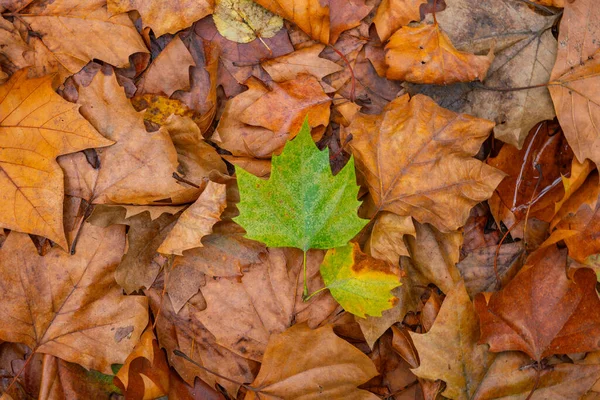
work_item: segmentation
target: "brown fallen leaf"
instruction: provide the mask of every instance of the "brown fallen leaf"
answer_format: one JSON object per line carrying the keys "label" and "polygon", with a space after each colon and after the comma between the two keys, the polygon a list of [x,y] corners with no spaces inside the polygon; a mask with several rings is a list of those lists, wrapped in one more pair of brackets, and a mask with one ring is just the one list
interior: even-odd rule
{"label": "brown fallen leaf", "polygon": [[599,82],[600,61],[599,46],[596,39],[600,37],[600,27],[596,22],[600,17],[600,10],[593,0],[580,0],[566,3],[560,26],[559,44],[557,59],[551,74],[549,88],[555,107],[557,116],[565,135],[577,158],[582,163],[587,157],[597,165],[600,164],[600,132],[598,128],[598,121],[600,114],[598,108],[599,100],[596,88]]}
{"label": "brown fallen leaf", "polygon": [[123,362],[135,345],[148,321],[147,300],[140,296],[124,296],[114,281],[113,275],[124,249],[124,227],[99,228],[85,223],[80,236],[80,250],[73,256],[57,248],[53,248],[43,257],[39,256],[28,235],[12,232],[0,250],[1,287],[5,297],[0,310],[3,320],[15,322],[0,327],[0,339],[26,344],[36,352],[48,354],[106,373],[111,373],[110,364]]}
{"label": "brown fallen leaf", "polygon": [[380,4],[373,20],[379,37],[382,42],[386,41],[389,37],[401,27],[407,25],[413,21],[420,21],[420,6],[427,3],[427,0],[383,0]]}
{"label": "brown fallen leaf", "polygon": [[155,94],[164,94],[169,97],[177,90],[188,90],[190,87],[189,67],[195,66],[195,62],[179,36],[175,36],[153,61],[140,79],[136,93],[137,97],[148,93]]}
{"label": "brown fallen leaf", "polygon": [[125,13],[132,10],[136,10],[140,13],[144,26],[148,26],[152,28],[157,37],[161,36],[166,33],[174,34],[179,31],[191,25],[195,22],[212,13],[214,9],[214,0],[174,0],[164,3],[158,2],[149,2],[142,0],[108,0],[108,9],[110,13],[115,14]]}
{"label": "brown fallen leaf", "polygon": [[[125,67],[129,65],[129,55],[138,52],[148,52],[144,43],[128,16],[124,14],[111,16],[106,8],[106,2],[102,0],[94,0],[83,2],[76,0],[57,0],[50,2],[34,2],[20,12],[23,20],[30,26],[33,31],[38,33],[45,48],[41,52],[46,51],[51,54],[40,56],[49,58],[56,68],[44,73],[59,71],[61,82],[67,76],[75,73],[82,69],[88,62],[94,59],[99,59],[117,67]],[[39,49],[33,48],[36,53]]]}
{"label": "brown fallen leaf", "polygon": [[92,370],[88,370],[76,364],[70,363],[48,354],[44,354],[42,361],[42,372],[39,384],[40,388],[39,398],[48,399],[64,399],[71,398],[75,399],[92,398],[110,398],[111,394],[117,393],[118,388],[112,384],[112,373],[109,375],[102,375],[96,371]]}
{"label": "brown fallen leaf", "polygon": [[405,235],[416,236],[415,226],[411,217],[407,216],[401,216],[388,212],[382,212],[375,220],[371,234],[365,246],[365,251],[373,257],[390,262],[395,265],[397,265],[401,256],[409,256],[409,252],[403,240]]}
{"label": "brown fallen leaf", "polygon": [[2,17],[0,17],[0,44],[1,48],[0,53],[8,60],[0,62],[3,72],[17,72],[15,70],[25,68],[31,64],[24,58],[24,53],[31,50],[29,45],[24,41],[16,27],[13,24]]}
{"label": "brown fallen leaf", "polygon": [[419,354],[420,364],[418,368],[412,370],[415,375],[422,378],[434,380],[441,379],[446,383],[446,387],[442,394],[448,398],[465,400],[470,399],[475,392],[477,385],[484,377],[487,369],[493,361],[494,355],[487,350],[486,346],[477,344],[479,326],[476,314],[463,282],[459,282],[453,289],[448,292],[433,326],[429,332],[424,334],[409,333]]}
{"label": "brown fallen leaf", "polygon": [[555,354],[565,354],[598,350],[600,346],[596,338],[600,329],[600,301],[595,290],[596,275],[591,269],[582,268],[575,271],[572,280],[566,276],[566,250],[560,250],[555,246],[551,246],[537,254],[534,264],[523,270],[501,291],[493,293],[488,301],[481,293],[475,297],[475,306],[481,322],[481,343],[489,343],[491,351],[498,352],[512,350],[522,351],[538,362],[543,358]]}
{"label": "brown fallen leaf", "polygon": [[5,228],[44,236],[57,243],[63,248],[67,248],[62,217],[64,191],[63,186],[63,174],[55,160],[57,156],[75,152],[88,148],[106,146],[112,143],[97,132],[78,112],[78,106],[65,101],[53,91],[51,84],[52,76],[27,80],[27,70],[21,70],[13,75],[9,81],[0,87],[0,126],[1,130],[0,137],[1,146],[0,151],[0,225]]}
{"label": "brown fallen leaf", "polygon": [[213,182],[209,182],[199,198],[189,207],[183,212],[157,251],[163,254],[172,254],[183,255],[183,251],[203,246],[201,239],[212,232],[213,225],[220,220],[221,214],[227,205],[225,190],[225,185]]}
{"label": "brown fallen leaf", "polygon": [[115,271],[115,280],[128,294],[143,288],[150,288],[166,261],[165,257],[157,254],[157,250],[177,221],[177,218],[182,214],[174,214],[164,213],[156,219],[151,219],[150,214],[139,210],[128,212],[134,216],[127,217],[127,210],[122,207],[99,205],[94,210],[87,220],[91,224],[102,227],[107,227],[113,225],[128,225],[127,244],[127,251],[123,256],[119,265]]}
{"label": "brown fallen leaf", "polygon": [[[82,105],[81,112],[99,131],[116,142],[108,151],[98,152],[102,167],[98,171],[98,176],[94,185],[93,196],[88,202],[98,204],[111,204],[117,203],[148,205],[169,199],[168,204],[179,204],[192,201],[197,197],[199,189],[181,185],[172,176],[177,170],[178,158],[177,151],[166,128],[150,133],[144,127],[143,114],[135,111],[117,83],[113,71],[99,71],[88,87],[80,87],[78,103]],[[203,176],[186,176],[186,179],[200,186]]]}
{"label": "brown fallen leaf", "polygon": [[300,75],[296,79],[279,83],[274,83],[271,91],[259,81],[252,78],[246,82],[249,90],[229,101],[226,106],[212,139],[216,143],[236,156],[248,156],[260,158],[268,158],[274,153],[279,153],[287,141],[292,138],[299,130],[307,114],[310,127],[326,126],[329,120],[331,99],[324,92],[316,78],[308,75]]}
{"label": "brown fallen leaf", "polygon": [[472,158],[493,127],[491,122],[464,115],[459,115],[438,106],[426,96],[418,95],[409,100],[409,95],[404,95],[389,104],[382,115],[357,115],[349,127],[341,129],[342,143],[350,134],[353,138],[349,144],[356,159],[359,171],[364,175],[377,211],[389,211],[402,216],[411,216],[422,223],[430,223],[444,231],[452,231],[463,225],[473,205],[490,197],[493,190],[503,178],[503,173]]}
{"label": "brown fallen leaf", "polygon": [[134,399],[157,398],[169,394],[169,379],[170,371],[164,354],[159,347],[152,329],[148,327],[141,336],[140,340],[116,375],[115,383],[121,390],[123,395],[128,399]]}
{"label": "brown fallen leaf", "polygon": [[180,357],[174,355],[173,350],[179,350],[201,365],[216,373],[238,382],[249,382],[253,380],[258,367],[258,363],[239,356],[218,344],[213,336],[202,324],[197,317],[204,303],[200,294],[194,297],[176,314],[172,308],[169,301],[161,300],[162,288],[153,288],[145,292],[150,301],[151,308],[155,316],[160,311],[156,320],[156,329],[158,341],[161,347],[166,350],[169,363],[189,385],[194,385],[195,377],[197,376],[214,388],[216,383],[222,386],[232,396],[236,396],[240,385],[206,372]]}
{"label": "brown fallen leaf", "polygon": [[431,25],[425,24],[416,27],[404,26],[394,33],[385,47],[386,51],[385,60],[388,67],[386,74],[387,79],[402,80],[415,83],[434,84],[449,84],[459,82],[469,82],[475,80],[483,81],[494,58],[492,51],[486,56],[482,56],[461,52],[455,49],[447,35],[442,31],[437,23]]}
{"label": "brown fallen leaf", "polygon": [[325,46],[321,44],[314,44],[314,45],[299,49],[291,53],[262,62],[261,65],[275,82],[281,82],[294,79],[303,74],[312,75],[320,81],[326,76],[344,69],[335,63],[319,57]]}
{"label": "brown fallen leaf", "polygon": [[544,5],[556,7],[564,7],[565,0],[531,0],[535,3],[538,3]]}
{"label": "brown fallen leaf", "polygon": [[318,0],[256,0],[256,2],[271,11],[296,24],[303,31],[313,39],[325,44],[336,42],[343,31],[350,29],[359,25],[361,20],[369,13],[373,6],[368,4],[365,0],[328,0],[324,1]]}
{"label": "brown fallen leaf", "polygon": [[[297,398],[306,397],[327,399],[344,398],[371,400],[379,399],[374,394],[356,388],[378,374],[377,370],[369,358],[350,344],[335,335],[330,324],[312,331],[305,324],[297,324],[282,333],[271,336],[264,357],[260,372],[250,386],[258,389],[248,392],[245,399],[250,400],[263,398]],[[288,360],[295,360],[291,364]]]}
{"label": "brown fallen leaf", "polygon": [[488,370],[485,377],[472,398],[476,400],[497,399],[507,400],[517,398],[524,398],[532,393],[530,399],[534,400],[580,398],[588,391],[600,375],[600,365],[576,365],[567,363],[553,364],[547,369],[541,369],[539,378],[536,377],[536,370],[528,367],[532,361],[525,355],[518,352],[503,352],[498,355]]}
{"label": "brown fallen leaf", "polygon": [[289,272],[283,249],[270,249],[264,261],[250,266],[241,277],[209,279],[201,289],[208,307],[197,314],[198,320],[215,336],[217,343],[242,357],[261,362],[270,336],[284,331],[292,325],[294,313],[296,277]]}

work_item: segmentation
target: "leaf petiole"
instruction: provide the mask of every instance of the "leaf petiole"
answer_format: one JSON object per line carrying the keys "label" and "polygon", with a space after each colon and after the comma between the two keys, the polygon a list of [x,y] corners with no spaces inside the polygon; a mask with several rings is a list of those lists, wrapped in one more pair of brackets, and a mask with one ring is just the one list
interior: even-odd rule
{"label": "leaf petiole", "polygon": [[307,277],[306,264],[306,250],[303,250],[303,293],[302,297],[303,301],[307,301],[309,297],[307,297],[308,295]]}
{"label": "leaf petiole", "polygon": [[304,296],[303,294],[303,301],[306,302],[312,298],[314,296],[327,289],[328,289],[328,287],[324,287],[320,289],[307,296]]}

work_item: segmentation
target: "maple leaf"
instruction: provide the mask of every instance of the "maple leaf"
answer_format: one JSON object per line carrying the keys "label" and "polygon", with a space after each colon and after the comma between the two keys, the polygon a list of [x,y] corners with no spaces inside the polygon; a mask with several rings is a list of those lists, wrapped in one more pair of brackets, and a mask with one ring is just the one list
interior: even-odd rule
{"label": "maple leaf", "polygon": [[27,70],[22,70],[15,73],[7,83],[0,87],[0,202],[0,225],[6,228],[44,236],[57,243],[63,248],[67,247],[62,220],[64,191],[63,174],[55,159],[60,155],[76,152],[87,148],[107,146],[113,143],[97,132],[78,112],[79,107],[64,100],[54,92],[51,86],[52,76],[34,79],[27,79]]}
{"label": "maple leaf", "polygon": [[214,8],[214,0],[171,0],[167,2],[158,2],[142,0],[108,0],[108,10],[113,14],[123,13],[134,10],[138,11],[142,17],[142,20],[145,26],[150,26],[157,37],[161,36],[166,33],[174,33],[191,25],[195,22],[212,13]]}
{"label": "maple leaf", "polygon": [[409,333],[419,354],[420,366],[412,371],[419,377],[433,380],[442,378],[446,383],[446,389],[442,392],[444,396],[454,399],[470,399],[494,358],[493,354],[489,353],[485,345],[477,345],[478,331],[478,323],[476,313],[462,281],[448,292],[437,317],[430,331],[424,334]]}
{"label": "maple leaf", "polygon": [[35,2],[20,12],[24,21],[29,24],[30,28],[39,34],[43,43],[42,48],[36,50],[37,58],[44,57],[43,53],[47,53],[48,62],[53,63],[54,67],[50,66],[51,71],[58,71],[62,79],[81,70],[88,62],[94,59],[99,59],[117,67],[125,67],[129,65],[129,55],[138,52],[149,52],[132,22],[127,15],[121,15],[111,16],[106,9],[106,0],[93,0],[82,2],[78,0],[57,0],[50,2]]}
{"label": "maple leaf", "polygon": [[[378,374],[377,370],[370,359],[352,345],[336,336],[330,324],[312,331],[305,324],[297,324],[280,334],[272,335],[267,346],[260,371],[251,385],[256,390],[248,392],[245,399],[276,398],[349,398],[365,400],[375,400],[379,397],[356,387]],[[295,360],[291,364],[288,360]]]}
{"label": "maple leaf", "polygon": [[418,95],[409,100],[409,96],[405,95],[391,102],[381,115],[357,115],[348,128],[342,128],[342,142],[352,134],[352,139],[349,144],[356,159],[358,168],[363,174],[378,211],[389,211],[402,216],[411,216],[422,223],[429,222],[442,231],[452,231],[463,225],[473,205],[490,197],[494,189],[503,178],[503,173],[472,158],[493,127],[493,123],[462,114],[456,114],[438,106],[426,96]]}
{"label": "maple leaf", "polygon": [[596,88],[599,82],[600,60],[600,47],[596,40],[600,35],[600,28],[596,22],[600,17],[600,10],[594,0],[579,0],[573,3],[567,1],[561,22],[560,27],[558,56],[550,77],[549,88],[560,124],[577,158],[582,163],[587,157],[597,165],[600,165],[600,133],[598,120],[600,116],[599,107],[600,102]]}
{"label": "maple leaf", "polygon": [[389,291],[400,285],[398,274],[393,268],[393,264],[372,258],[363,253],[356,242],[345,246],[331,249],[327,252],[320,269],[326,287],[345,310],[362,318],[366,315],[381,316],[382,311],[392,308],[399,301]]}
{"label": "maple leaf", "polygon": [[490,350],[496,352],[511,350],[518,350],[524,352],[538,362],[543,358],[555,354],[561,354],[594,351],[600,348],[597,338],[600,327],[600,301],[595,291],[596,275],[591,269],[583,268],[576,270],[571,281],[566,275],[566,251],[552,246],[531,256],[526,263],[532,265],[521,271],[502,291],[493,293],[487,302],[482,294],[475,296],[475,306],[481,322],[481,343],[490,343]]}
{"label": "maple leaf", "polygon": [[441,30],[438,23],[431,24],[425,24],[415,27],[405,26],[394,33],[386,46],[385,60],[388,67],[385,75],[389,79],[402,80],[415,83],[444,84],[477,80],[483,80],[494,58],[492,51],[486,56],[481,56],[460,52],[455,49],[447,35]]}
{"label": "maple leaf", "polygon": [[182,251],[197,247],[202,247],[201,239],[212,232],[213,225],[219,221],[221,214],[227,206],[225,185],[213,182],[209,182],[199,198],[188,208],[183,212],[157,251],[164,254],[174,254],[183,255]]}
{"label": "maple leaf", "polygon": [[35,247],[27,235],[15,232],[11,233],[0,250],[0,284],[4,299],[0,308],[0,314],[3,320],[15,322],[0,327],[0,339],[26,344],[36,352],[51,354],[65,360],[109,374],[111,364],[122,363],[133,348],[148,321],[147,300],[139,296],[126,297],[115,283],[113,275],[125,247],[124,228],[117,226],[104,229],[85,224],[80,235],[80,250],[73,256],[57,248],[53,248],[43,257],[38,255]]}
{"label": "maple leaf", "polygon": [[241,215],[233,219],[246,229],[248,238],[264,242],[270,247],[296,247],[305,252],[309,249],[327,249],[346,245],[365,225],[366,221],[359,218],[356,214],[359,205],[353,158],[335,177],[330,170],[328,154],[318,150],[311,137],[308,122],[306,119],[295,140],[288,142],[280,156],[273,156],[271,177],[268,181],[258,178],[240,168],[236,169],[241,200],[238,206]]}
{"label": "maple leaf", "polygon": [[214,0],[216,1],[213,19],[220,34],[227,39],[240,43],[247,43],[257,39],[274,37],[283,26],[283,19],[251,0]]}

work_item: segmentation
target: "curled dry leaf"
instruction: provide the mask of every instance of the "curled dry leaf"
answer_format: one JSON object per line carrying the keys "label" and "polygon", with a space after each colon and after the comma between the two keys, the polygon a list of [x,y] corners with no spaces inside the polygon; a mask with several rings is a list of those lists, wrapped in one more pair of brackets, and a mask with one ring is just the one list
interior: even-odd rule
{"label": "curled dry leaf", "polygon": [[399,299],[393,296],[390,291],[401,284],[399,278],[400,272],[393,264],[373,258],[363,253],[356,242],[345,246],[331,249],[326,254],[320,269],[325,285],[332,295],[345,310],[359,317],[364,318],[368,315],[375,316],[381,316],[382,312],[397,305]]}
{"label": "curled dry leaf", "polygon": [[155,94],[164,94],[169,97],[177,90],[188,90],[190,87],[189,66],[196,66],[193,58],[179,36],[175,36],[153,61],[143,75],[138,83],[137,87],[136,96],[140,96],[148,93]]}
{"label": "curled dry leaf", "polygon": [[442,394],[452,399],[466,400],[471,399],[480,381],[484,378],[487,369],[494,360],[494,355],[487,350],[486,346],[477,344],[479,333],[479,326],[476,314],[463,282],[459,282],[447,295],[431,330],[425,334],[409,333],[419,354],[420,364],[418,368],[412,370],[417,377],[434,380],[440,379],[446,382],[446,387]]}
{"label": "curled dry leaf", "polygon": [[488,300],[481,293],[475,297],[475,306],[481,322],[481,343],[489,343],[491,351],[498,352],[512,350],[522,351],[538,362],[543,358],[555,354],[563,354],[593,351],[600,349],[597,338],[600,333],[600,300],[595,290],[596,276],[592,269],[582,268],[575,271],[572,279],[568,278],[566,272],[567,250],[560,250],[554,245],[535,254],[534,264],[523,270],[501,291],[493,293]]}
{"label": "curled dry leaf", "polygon": [[[81,70],[88,62],[94,59],[99,59],[117,67],[127,67],[129,63],[129,56],[135,52],[149,52],[134,25],[127,15],[110,15],[106,8],[106,0],[94,0],[82,2],[78,0],[57,0],[50,2],[35,2],[20,12],[24,21],[41,37],[40,48],[34,48],[35,53],[42,52],[37,56],[48,57],[49,62],[54,64],[55,68],[51,66],[45,73],[54,72],[58,70],[62,79]],[[44,56],[45,51],[50,54]]]}
{"label": "curled dry leaf", "polygon": [[383,0],[380,4],[373,20],[379,37],[382,42],[386,41],[393,33],[403,26],[407,25],[413,21],[420,21],[420,6],[427,3],[427,0]]}
{"label": "curled dry leaf", "polygon": [[291,53],[262,62],[261,65],[267,72],[274,81],[279,82],[296,79],[300,74],[312,75],[320,81],[326,76],[344,69],[334,62],[318,57],[325,47],[323,44],[315,44],[310,46],[298,49]]}
{"label": "curled dry leaf", "polygon": [[199,198],[189,207],[183,212],[157,251],[164,254],[172,254],[183,255],[183,251],[197,247],[203,247],[201,239],[212,232],[213,225],[219,221],[221,214],[227,206],[225,185],[213,182],[209,182]]}
{"label": "curled dry leaf", "polygon": [[403,240],[404,235],[408,235],[417,236],[411,216],[400,216],[396,214],[388,212],[384,212],[376,217],[371,234],[366,244],[366,252],[376,258],[387,261],[394,265],[398,264],[400,256],[409,256],[409,252]]}
{"label": "curled dry leaf", "polygon": [[113,274],[123,253],[125,244],[123,227],[116,226],[103,229],[85,223],[80,236],[80,250],[73,256],[57,248],[53,248],[43,257],[38,255],[35,247],[27,235],[15,232],[11,233],[0,250],[0,283],[4,298],[0,311],[3,320],[15,322],[0,327],[0,339],[12,342],[24,343],[36,352],[48,354],[106,373],[111,373],[111,364],[122,363],[135,345],[148,321],[146,298],[139,296],[124,296],[120,288],[115,284]]}
{"label": "curled dry leaf", "polygon": [[59,155],[76,152],[87,148],[107,146],[113,143],[101,135],[78,113],[78,106],[64,100],[54,92],[51,86],[52,76],[34,79],[27,79],[27,70],[21,70],[13,75],[9,81],[0,87],[0,144],[0,225],[5,228],[45,236],[65,249],[67,245],[62,220],[64,191],[63,174],[55,159]]}
{"label": "curled dry leaf", "polygon": [[415,27],[406,26],[401,28],[392,35],[386,47],[385,61],[388,67],[385,74],[388,79],[402,80],[414,83],[435,84],[449,84],[459,82],[469,82],[475,80],[483,81],[494,58],[492,51],[486,56],[482,56],[461,52],[455,49],[447,35],[442,31],[438,24],[425,24]]}
{"label": "curled dry leaf", "polygon": [[257,38],[270,38],[276,35],[279,30],[283,27],[283,21],[281,17],[273,14],[268,10],[251,0],[215,0],[216,2],[213,17],[214,22],[220,34],[229,40],[241,43],[247,43],[252,41]]}
{"label": "curled dry leaf", "polygon": [[282,333],[271,336],[264,357],[260,371],[251,385],[258,390],[248,392],[244,400],[251,400],[263,398],[305,398],[323,399],[348,398],[366,400],[379,399],[376,395],[356,388],[378,374],[377,370],[371,360],[352,345],[336,336],[330,324],[312,331],[304,324],[297,324]]}
{"label": "curled dry leaf", "polygon": [[141,14],[143,24],[152,28],[157,37],[161,36],[166,33],[174,34],[179,31],[191,25],[195,22],[212,13],[214,8],[214,0],[170,0],[167,2],[160,2],[141,0],[108,0],[108,10],[113,14],[118,14],[136,10]]}
{"label": "curled dry leaf", "polygon": [[390,103],[381,115],[357,115],[348,128],[342,128],[342,142],[352,134],[352,139],[349,144],[356,159],[359,171],[363,174],[378,211],[389,211],[401,216],[411,216],[422,223],[429,222],[442,231],[452,231],[463,225],[473,205],[490,197],[494,189],[503,178],[503,173],[473,158],[493,127],[493,123],[462,114],[457,114],[437,106],[429,97],[418,95],[409,100],[409,96],[405,95]]}
{"label": "curled dry leaf", "polygon": [[[0,52],[9,62],[13,68],[21,69],[26,67],[31,64],[24,58],[24,54],[26,51],[30,51],[30,47],[22,38],[19,32],[13,24],[2,17],[0,17]],[[5,73],[9,72],[7,67],[5,66],[5,62],[2,62],[2,67]]]}
{"label": "curled dry leaf", "polygon": [[600,26],[597,22],[600,18],[600,9],[594,0],[580,0],[566,3],[560,26],[559,45],[557,59],[551,74],[549,88],[555,107],[557,116],[563,130],[577,158],[582,163],[587,157],[597,165],[600,165],[600,100],[597,89],[600,82],[600,60],[599,45],[596,40],[600,35]]}

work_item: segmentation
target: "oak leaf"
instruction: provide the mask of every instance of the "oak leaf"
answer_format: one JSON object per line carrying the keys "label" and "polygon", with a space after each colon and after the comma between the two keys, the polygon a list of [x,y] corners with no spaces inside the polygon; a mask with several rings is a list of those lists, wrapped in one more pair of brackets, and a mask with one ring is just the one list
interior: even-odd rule
{"label": "oak leaf", "polygon": [[575,271],[572,279],[568,278],[566,272],[567,250],[559,250],[555,245],[542,250],[534,257],[534,264],[521,271],[502,291],[493,293],[487,301],[481,293],[475,297],[475,306],[481,322],[481,343],[489,343],[491,351],[498,352],[512,350],[522,351],[538,362],[551,355],[593,351],[600,349],[600,343],[596,340],[600,327],[600,300],[595,290],[596,275],[591,269],[582,268]]}
{"label": "oak leaf", "polygon": [[78,0],[58,0],[50,2],[35,2],[20,12],[24,21],[28,23],[32,30],[39,34],[50,62],[54,62],[62,79],[77,72],[93,59],[99,59],[117,67],[125,67],[129,65],[129,55],[138,52],[149,52],[129,17],[126,14],[111,16],[106,8],[106,0],[94,0],[82,2]]}
{"label": "oak leaf", "polygon": [[411,22],[421,20],[420,11],[420,6],[427,3],[427,0],[383,0],[380,4],[373,20],[379,37],[382,42],[386,41],[389,37],[401,27],[407,25]]}
{"label": "oak leaf", "polygon": [[212,232],[213,225],[219,221],[221,214],[227,205],[225,185],[213,182],[209,182],[199,198],[189,207],[183,212],[165,239],[157,250],[159,253],[183,255],[183,251],[197,247],[203,247],[201,239]]}
{"label": "oak leaf", "polygon": [[331,249],[326,254],[320,269],[326,287],[332,295],[345,310],[364,319],[366,315],[381,316],[382,311],[389,309],[396,305],[399,300],[391,294],[391,290],[400,285],[399,276],[399,271],[394,271],[394,264],[373,258],[363,253],[357,243],[352,243],[345,246]]}
{"label": "oak leaf", "polygon": [[462,114],[456,114],[438,106],[426,96],[418,95],[409,100],[409,96],[405,95],[391,102],[381,115],[357,115],[348,128],[342,128],[342,141],[352,135],[349,145],[356,160],[359,171],[363,174],[378,211],[389,211],[401,216],[411,216],[422,223],[429,222],[442,231],[452,231],[463,225],[472,206],[490,197],[494,189],[503,178],[503,173],[472,158],[491,131],[494,123]]}
{"label": "oak leaf", "polygon": [[336,175],[332,175],[327,152],[318,150],[311,137],[307,119],[295,139],[287,143],[281,155],[274,157],[270,180],[265,181],[239,168],[236,170],[241,200],[238,206],[241,215],[233,219],[247,231],[247,237],[265,243],[271,247],[294,247],[306,251],[310,249],[327,249],[346,245],[365,225],[366,221],[358,217],[356,213],[360,203],[357,199],[358,194],[353,159]]}
{"label": "oak leaf", "polygon": [[269,399],[284,398],[305,398],[323,399],[348,398],[366,400],[376,400],[378,396],[356,388],[378,374],[377,370],[370,359],[352,345],[336,336],[331,325],[312,330],[303,324],[297,324],[282,333],[271,336],[265,353],[260,371],[251,385],[259,390],[248,392],[245,399],[250,400],[265,398]]}
{"label": "oak leaf", "polygon": [[240,43],[247,43],[252,41],[257,38],[270,38],[276,35],[279,30],[283,27],[283,21],[281,17],[272,13],[268,10],[251,0],[214,0],[216,1],[213,19],[220,34],[227,39]]}
{"label": "oak leaf", "polygon": [[214,8],[214,0],[171,0],[167,2],[160,2],[141,0],[108,0],[108,10],[113,14],[125,13],[129,11],[136,10],[140,13],[144,26],[148,26],[152,28],[157,37],[161,36],[166,33],[174,34],[179,31],[191,25],[195,22],[212,13]]}
{"label": "oak leaf", "polygon": [[126,297],[115,283],[113,275],[124,249],[124,228],[116,226],[104,229],[85,224],[79,237],[80,250],[73,256],[55,247],[42,257],[38,254],[28,235],[12,232],[0,250],[0,285],[5,298],[0,309],[3,321],[15,321],[0,327],[0,339],[13,342],[25,343],[36,352],[48,354],[109,374],[111,364],[123,362],[137,342],[148,319],[146,299],[138,296]]}
{"label": "oak leaf", "polygon": [[136,96],[140,96],[148,93],[155,94],[164,94],[170,97],[176,90],[189,90],[190,86],[189,67],[196,65],[190,53],[179,36],[175,36],[159,54],[153,61],[138,82],[137,87]]}
{"label": "oak leaf", "polygon": [[461,52],[455,49],[447,35],[442,31],[437,23],[431,25],[425,24],[415,27],[406,26],[401,28],[393,34],[385,48],[386,52],[385,59],[387,66],[386,75],[387,79],[401,80],[414,83],[437,84],[447,84],[477,80],[483,81],[494,58],[492,51],[486,56],[482,56]]}
{"label": "oak leaf", "polygon": [[452,290],[448,292],[431,330],[425,334],[409,333],[419,354],[420,364],[418,368],[411,370],[419,377],[433,380],[440,379],[446,382],[446,389],[441,393],[448,398],[465,400],[471,398],[494,358],[484,345],[477,344],[479,326],[476,314],[463,282],[459,282]]}
{"label": "oak leaf", "polygon": [[55,159],[59,155],[71,153],[94,147],[109,146],[112,142],[103,137],[78,112],[78,106],[64,100],[54,92],[51,86],[52,76],[34,79],[27,79],[27,70],[22,70],[15,73],[7,83],[0,87],[0,186],[0,226],[10,229],[40,235],[48,238],[66,249],[67,244],[62,221],[64,192],[63,174]]}
{"label": "oak leaf", "polygon": [[582,163],[587,157],[597,165],[600,165],[600,132],[599,128],[600,110],[600,100],[596,89],[600,81],[599,73],[600,69],[600,54],[597,39],[600,35],[600,27],[596,22],[600,17],[600,10],[594,0],[579,0],[566,3],[560,26],[560,32],[558,40],[560,44],[556,61],[550,77],[549,88],[560,124],[577,158]]}

